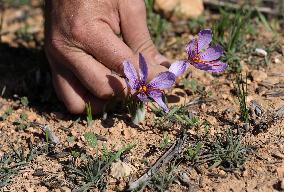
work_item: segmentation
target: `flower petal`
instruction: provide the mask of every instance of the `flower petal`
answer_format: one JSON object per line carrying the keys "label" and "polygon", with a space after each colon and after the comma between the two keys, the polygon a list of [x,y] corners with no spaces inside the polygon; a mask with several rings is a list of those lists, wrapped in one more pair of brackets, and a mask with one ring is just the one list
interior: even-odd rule
{"label": "flower petal", "polygon": [[184,60],[179,60],[177,61],[172,64],[171,65],[169,69],[169,72],[172,72],[177,77],[183,74],[186,70],[188,66],[188,62]]}
{"label": "flower petal", "polygon": [[130,62],[126,61],[123,62],[124,69],[124,73],[127,79],[127,83],[130,88],[132,89],[136,89],[137,85],[138,81],[139,83],[137,73],[134,67]]}
{"label": "flower petal", "polygon": [[186,47],[186,51],[189,56],[189,57],[193,57],[198,53],[197,46],[198,48],[197,42],[198,44],[197,39],[194,39],[192,40],[188,43]]}
{"label": "flower petal", "polygon": [[210,72],[223,72],[228,66],[227,64],[220,61],[214,61],[216,62],[201,63],[197,63],[195,62],[191,63],[194,67],[199,69],[202,70]]}
{"label": "flower petal", "polygon": [[143,102],[149,101],[148,96],[144,93],[143,92],[138,94],[137,93],[137,97]]}
{"label": "flower petal", "polygon": [[165,112],[167,113],[169,110],[167,106],[164,102],[162,98],[162,94],[163,95],[161,91],[157,90],[154,90],[149,92],[149,97],[151,97],[164,111]]}
{"label": "flower petal", "polygon": [[208,48],[209,45],[212,40],[212,31],[209,29],[203,29],[205,30],[201,30],[198,35],[198,52],[199,52],[207,48]]}
{"label": "flower petal", "polygon": [[207,71],[212,72],[221,72],[225,71],[225,69],[229,66],[227,64],[220,61],[215,61],[217,62],[213,64],[211,69]]}
{"label": "flower petal", "polygon": [[140,80],[144,83],[145,83],[148,76],[148,69],[147,64],[145,60],[145,59],[141,53],[139,53],[139,64],[140,72],[139,70]]}
{"label": "flower petal", "polygon": [[201,54],[201,59],[204,61],[211,61],[219,59],[223,53],[223,49],[222,46],[218,45],[213,45],[215,46],[212,46],[207,49],[203,52]]}
{"label": "flower petal", "polygon": [[166,71],[168,72],[162,72],[158,74],[155,78],[151,80],[147,86],[148,89],[166,89],[172,87],[172,86],[175,82],[176,77],[172,72]]}

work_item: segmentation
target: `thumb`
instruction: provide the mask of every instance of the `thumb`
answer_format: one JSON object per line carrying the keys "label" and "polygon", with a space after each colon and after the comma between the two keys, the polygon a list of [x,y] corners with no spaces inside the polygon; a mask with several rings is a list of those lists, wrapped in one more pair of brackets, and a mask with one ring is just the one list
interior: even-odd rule
{"label": "thumb", "polygon": [[144,0],[128,0],[124,1],[120,1],[119,7],[119,11],[121,23],[121,27],[123,38],[126,44],[131,48],[133,52],[138,53],[142,53],[148,61],[152,64],[161,64],[166,66],[170,63],[167,58],[160,54],[153,42],[150,35],[149,31],[147,27],[146,14],[146,10]]}

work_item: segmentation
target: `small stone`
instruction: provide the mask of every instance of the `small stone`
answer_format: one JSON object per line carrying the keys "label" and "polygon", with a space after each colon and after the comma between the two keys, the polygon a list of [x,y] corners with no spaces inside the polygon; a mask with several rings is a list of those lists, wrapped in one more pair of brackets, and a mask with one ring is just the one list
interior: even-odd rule
{"label": "small stone", "polygon": [[225,177],[227,174],[224,170],[220,170],[219,173],[219,174],[221,177]]}
{"label": "small stone", "polygon": [[191,180],[189,176],[184,172],[180,172],[179,174],[179,178],[182,182],[184,184],[187,186],[190,186],[191,184]]}
{"label": "small stone", "polygon": [[267,78],[267,74],[265,72],[258,70],[253,70],[251,73],[251,75],[253,79],[253,81],[258,82],[260,82],[266,79]]}
{"label": "small stone", "polygon": [[256,48],[255,51],[258,55],[266,57],[268,53],[263,49],[261,48]]}
{"label": "small stone", "polygon": [[277,57],[275,58],[274,59],[274,63],[276,64],[280,64],[281,62],[281,60]]}
{"label": "small stone", "polygon": [[110,170],[110,174],[112,177],[117,179],[127,177],[130,175],[133,170],[132,167],[125,163],[121,161],[120,161],[113,163]]}
{"label": "small stone", "polygon": [[218,124],[217,123],[217,121],[215,117],[213,116],[209,116],[207,119],[208,122],[212,125]]}
{"label": "small stone", "polygon": [[276,168],[277,175],[280,177],[284,177],[284,164],[281,165],[283,166]]}
{"label": "small stone", "polygon": [[203,110],[207,109],[206,108],[206,104],[204,103],[202,103],[200,108]]}
{"label": "small stone", "polygon": [[249,175],[248,171],[246,169],[244,172],[243,170],[242,176],[244,177],[248,177]]}

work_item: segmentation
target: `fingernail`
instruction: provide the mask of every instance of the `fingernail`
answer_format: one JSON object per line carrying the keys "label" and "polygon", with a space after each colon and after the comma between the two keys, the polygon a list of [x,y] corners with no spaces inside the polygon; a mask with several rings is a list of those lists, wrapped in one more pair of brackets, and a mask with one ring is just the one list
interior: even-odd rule
{"label": "fingernail", "polygon": [[157,64],[162,65],[166,67],[169,67],[170,63],[168,59],[164,56],[160,54],[157,54],[154,58]]}

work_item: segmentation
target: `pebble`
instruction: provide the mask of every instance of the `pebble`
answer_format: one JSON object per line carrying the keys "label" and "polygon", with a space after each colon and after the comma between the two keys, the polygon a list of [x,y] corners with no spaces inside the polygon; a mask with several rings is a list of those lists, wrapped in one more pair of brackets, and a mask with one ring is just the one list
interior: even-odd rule
{"label": "pebble", "polygon": [[258,55],[266,57],[268,54],[264,49],[260,48],[256,48],[255,51]]}
{"label": "pebble", "polygon": [[217,123],[217,121],[215,117],[213,116],[209,116],[207,119],[208,122],[212,125],[216,125]]}
{"label": "pebble", "polygon": [[242,175],[244,176],[242,177],[248,177],[249,176],[249,172],[246,170],[245,170]]}
{"label": "pebble", "polygon": [[280,59],[276,57],[275,59],[274,57],[274,63],[276,64],[280,64],[281,62],[281,60]]}
{"label": "pebble", "polygon": [[184,172],[180,172],[179,174],[179,178],[182,182],[184,185],[189,186],[191,185],[191,181],[188,175]]}
{"label": "pebble", "polygon": [[130,175],[133,170],[131,166],[121,161],[119,161],[114,163],[113,163],[110,170],[110,174],[113,178],[117,179],[130,176]]}
{"label": "pebble", "polygon": [[227,175],[227,174],[224,170],[220,170],[219,173],[220,176],[222,177],[226,177]]}

